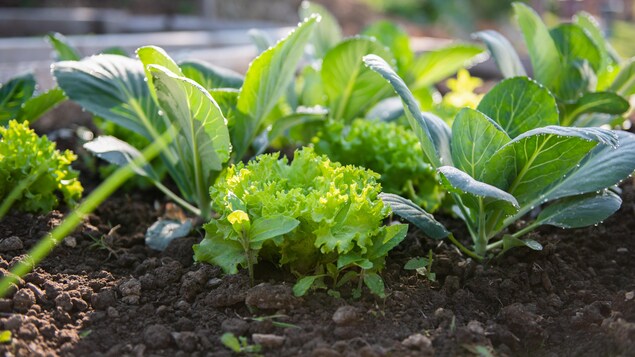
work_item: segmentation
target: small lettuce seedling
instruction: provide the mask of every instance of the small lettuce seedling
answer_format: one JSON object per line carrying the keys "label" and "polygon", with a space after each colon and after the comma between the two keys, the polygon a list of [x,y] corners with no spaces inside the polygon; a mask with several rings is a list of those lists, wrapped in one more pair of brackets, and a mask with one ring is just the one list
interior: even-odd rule
{"label": "small lettuce seedling", "polygon": [[[629,102],[625,99],[635,93],[632,83],[635,65],[632,59],[627,62],[622,61],[602,34],[597,22],[591,15],[581,12],[575,15],[571,23],[562,23],[550,29],[545,25],[538,14],[525,4],[513,3],[514,10],[518,24],[524,37],[533,69],[532,77],[551,91],[557,99],[561,126],[600,126],[605,124],[620,125],[624,120],[621,116],[629,110]],[[506,38],[496,31],[487,30],[474,35],[485,42],[502,73],[506,77],[523,76],[527,73],[513,47]]]}
{"label": "small lettuce seedling", "polygon": [[[536,250],[541,248],[537,242],[520,237],[542,225],[549,225],[565,228],[576,228],[600,223],[620,208],[621,200],[610,188],[630,176],[635,169],[635,135],[626,132],[592,128],[575,128],[558,126],[558,114],[556,102],[547,89],[524,77],[508,79],[494,88],[482,99],[477,110],[465,108],[456,116],[451,130],[438,118],[421,112],[412,94],[403,81],[384,60],[377,56],[369,55],[363,59],[368,66],[388,80],[402,100],[407,117],[421,144],[423,155],[440,174],[442,184],[456,201],[456,212],[465,222],[473,241],[473,249],[466,248],[442,225],[429,214],[410,201],[393,194],[383,194],[382,199],[391,206],[394,212],[412,222],[431,238],[440,239],[447,237],[468,255],[478,260],[485,258],[488,251],[499,248],[503,251],[515,246],[526,246]],[[531,211],[547,203],[544,209],[526,225],[517,231],[512,231],[509,227]]]}
{"label": "small lettuce seedling", "polygon": [[377,273],[382,270],[387,253],[405,237],[407,225],[382,226],[382,222],[390,213],[390,209],[378,198],[381,188],[377,181],[378,175],[368,170],[329,161],[325,156],[316,155],[310,147],[296,152],[291,164],[274,154],[262,155],[247,164],[239,163],[228,168],[226,173],[210,190],[215,210],[220,216],[210,221],[205,227],[207,237],[199,244],[194,246],[195,259],[218,265],[228,274],[237,273],[239,267],[248,268],[253,282],[253,265],[262,259],[285,267],[301,278],[293,290],[298,295],[303,295],[312,287],[326,287],[326,281],[336,288],[354,279],[365,283],[375,294],[384,295],[383,282]]}
{"label": "small lettuce seedling", "polygon": [[6,128],[0,125],[0,196],[2,203],[0,207],[0,218],[6,214],[12,205],[18,210],[28,212],[40,213],[49,212],[59,205],[58,194],[60,194],[66,204],[73,207],[80,200],[83,189],[78,179],[78,172],[72,169],[70,165],[77,157],[69,150],[62,152],[56,150],[56,145],[45,137],[39,137],[33,130],[28,127],[28,122],[20,123],[12,119]]}

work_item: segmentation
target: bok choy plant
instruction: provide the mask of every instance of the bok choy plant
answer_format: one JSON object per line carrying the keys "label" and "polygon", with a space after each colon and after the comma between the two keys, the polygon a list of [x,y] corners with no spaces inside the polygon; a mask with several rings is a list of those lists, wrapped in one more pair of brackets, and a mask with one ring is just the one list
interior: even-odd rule
{"label": "bok choy plant", "polygon": [[[251,64],[244,79],[233,72],[197,61],[186,61],[178,64],[161,49],[153,46],[143,47],[136,51],[140,61],[118,55],[105,54],[89,57],[79,61],[65,61],[54,64],[53,73],[59,85],[69,98],[97,116],[110,121],[153,141],[166,131],[173,131],[170,143],[160,156],[168,173],[178,187],[180,196],[166,188],[149,165],[136,166],[136,173],[147,177],[169,197],[187,209],[204,219],[212,217],[208,189],[229,160],[239,161],[265,126],[265,120],[281,98],[293,77],[293,71],[289,70],[297,65],[318,18],[310,17],[285,38],[256,58]],[[138,150],[127,143],[107,136],[87,144],[87,148],[99,156],[121,166],[140,156]]]}
{"label": "bok choy plant", "polygon": [[[582,12],[575,15],[571,23],[562,23],[550,29],[545,25],[538,14],[529,7],[521,3],[513,3],[514,10],[518,24],[524,37],[533,69],[532,77],[551,91],[556,98],[558,104],[561,126],[600,126],[605,124],[618,125],[625,121],[621,116],[629,110],[628,98],[635,93],[635,88],[632,84],[635,73],[633,60],[623,61],[604,38],[596,20],[589,14]],[[489,30],[474,34],[486,43],[502,74],[506,77],[523,76],[527,73],[513,47],[506,38],[496,31]]]}
{"label": "bok choy plant", "polygon": [[[621,200],[610,188],[630,176],[635,169],[635,135],[625,132],[594,128],[575,128],[558,126],[558,110],[556,102],[547,89],[525,77],[511,78],[496,86],[482,100],[476,110],[465,108],[456,116],[451,130],[438,118],[421,112],[412,94],[403,81],[385,61],[376,55],[364,56],[365,64],[388,80],[402,100],[408,120],[419,138],[424,156],[439,173],[443,185],[453,197],[457,207],[456,212],[465,222],[472,238],[472,248],[465,247],[442,225],[429,214],[408,200],[396,195],[386,194],[381,197],[399,215],[413,223],[431,238],[440,239],[447,237],[466,254],[478,260],[484,259],[490,250],[499,249],[503,252],[515,246],[526,246],[536,250],[542,248],[537,242],[522,238],[525,234],[543,225],[574,228],[597,224],[620,208]],[[523,227],[514,226],[521,218],[544,204],[544,208]]]}
{"label": "bok choy plant", "polygon": [[27,73],[12,78],[5,83],[0,85],[0,125],[6,126],[10,120],[16,120],[20,122],[28,121],[32,123],[51,110],[66,99],[62,91],[58,87],[41,93],[36,93],[37,84],[33,73]]}

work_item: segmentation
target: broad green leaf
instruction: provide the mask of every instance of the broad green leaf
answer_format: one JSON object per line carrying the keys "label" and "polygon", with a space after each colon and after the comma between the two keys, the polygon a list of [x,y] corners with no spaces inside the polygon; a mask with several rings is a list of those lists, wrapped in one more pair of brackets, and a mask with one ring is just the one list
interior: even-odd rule
{"label": "broad green leaf", "polygon": [[264,31],[256,29],[252,29],[247,32],[252,42],[256,47],[259,54],[265,51],[269,48],[274,44],[272,40]]}
{"label": "broad green leaf", "polygon": [[384,228],[382,233],[373,238],[373,245],[367,248],[366,257],[372,261],[379,259],[383,260],[393,248],[394,248],[406,237],[408,230],[408,224],[394,224]]}
{"label": "broad green leaf", "polygon": [[590,113],[601,113],[619,115],[624,113],[630,109],[630,103],[619,95],[612,92],[595,92],[593,93],[586,93],[573,104],[566,106],[567,111],[562,124],[566,126],[573,124],[580,115]]}
{"label": "broad green leaf", "polygon": [[567,63],[586,60],[596,72],[602,67],[602,56],[598,47],[589,35],[580,27],[574,24],[568,23],[561,24],[550,30],[550,34],[562,57],[562,61]]}
{"label": "broad green leaf", "polygon": [[51,32],[46,35],[46,39],[51,45],[55,53],[55,61],[77,61],[81,59],[81,55],[79,53],[77,49],[72,46],[66,37],[59,33],[55,32]]}
{"label": "broad green leaf", "polygon": [[234,334],[230,332],[225,332],[221,337],[221,342],[228,348],[234,352],[238,353],[242,352],[242,348],[240,343],[238,339]]}
{"label": "broad green leaf", "polygon": [[480,200],[486,206],[499,208],[508,213],[513,213],[519,210],[519,205],[515,197],[508,193],[494,186],[476,180],[466,173],[454,167],[448,166],[444,166],[437,169],[441,175],[443,185],[450,191],[460,194],[464,204],[470,208],[478,210]]}
{"label": "broad green leaf", "polygon": [[[144,161],[141,152],[131,145],[113,136],[100,136],[92,141],[85,143],[83,147],[96,156],[112,164],[119,166],[123,166],[130,164],[135,173],[142,176],[152,178],[158,181],[158,177],[150,165]],[[133,164],[136,159],[142,166]]]}
{"label": "broad green leaf", "polygon": [[536,223],[542,225],[550,225],[562,228],[578,228],[600,223],[614,213],[620,208],[622,201],[619,196],[614,193],[607,190],[599,194],[583,195],[568,197],[557,201],[543,209],[537,218]]}
{"label": "broad green leaf", "polygon": [[439,157],[439,152],[436,147],[431,134],[430,126],[422,114],[418,104],[411,92],[404,82],[384,59],[375,55],[366,55],[363,59],[366,66],[378,73],[388,81],[399,96],[403,103],[406,115],[411,127],[416,134],[421,144],[424,154],[433,167],[436,168],[442,165],[442,161]]}
{"label": "broad green leaf", "polygon": [[502,74],[505,78],[509,78],[519,76],[527,76],[526,72],[519,57],[512,44],[501,34],[493,30],[486,30],[474,34],[474,36],[485,43],[491,55],[497,64]]}
{"label": "broad green leaf", "polygon": [[6,125],[9,120],[17,118],[21,110],[23,104],[29,100],[33,95],[36,84],[35,77],[30,72],[13,78],[0,86],[0,125]]}
{"label": "broad green leaf", "polygon": [[228,127],[230,135],[232,147],[232,158],[231,162],[237,162],[241,160],[249,148],[252,143],[253,132],[254,128],[251,125],[251,119],[237,109],[237,103],[239,94],[238,90],[231,88],[224,88],[220,89],[213,89],[209,91],[212,96],[216,101],[228,122]]}
{"label": "broad green leaf", "polygon": [[562,64],[562,69],[560,73],[560,78],[554,82],[548,87],[552,92],[559,102],[568,103],[574,102],[586,93],[589,92],[594,91],[597,86],[597,76],[587,61],[576,61]]}
{"label": "broad green leaf", "polygon": [[382,193],[379,197],[384,201],[384,203],[390,206],[394,214],[398,215],[416,226],[425,234],[431,238],[436,239],[442,239],[448,236],[450,232],[430,214],[409,200],[393,194]]}
{"label": "broad green leaf", "polygon": [[363,278],[364,284],[368,287],[371,292],[381,298],[386,298],[384,283],[382,278],[378,274],[374,273],[364,273]]}
{"label": "broad green leaf", "polygon": [[171,72],[167,68],[157,65],[150,65],[149,68],[151,72],[158,99],[161,106],[173,123],[180,127],[179,133],[185,137],[188,155],[180,155],[182,161],[189,157],[190,162],[185,162],[190,171],[189,177],[196,180],[198,175],[202,175],[205,181],[201,183],[205,188],[205,193],[211,183],[210,180],[211,172],[221,170],[223,165],[229,158],[231,148],[227,123],[218,105],[209,93],[197,83],[187,78],[179,76]]}
{"label": "broad green leaf", "polygon": [[439,157],[440,163],[444,165],[453,165],[451,150],[452,131],[445,121],[432,113],[422,112],[421,115],[427,123],[430,135]]}
{"label": "broad green leaf", "polygon": [[161,48],[156,46],[144,46],[136,50],[136,53],[143,65],[147,81],[147,83],[153,98],[157,100],[152,73],[150,72],[149,65],[159,65],[167,69],[176,75],[183,76],[181,70],[174,60]]}
{"label": "broad green leaf", "polygon": [[595,18],[587,12],[582,11],[575,14],[573,18],[574,23],[582,28],[598,47],[602,56],[602,68],[605,68],[607,65],[620,63],[621,60],[608,41],[605,39],[599,24]]}
{"label": "broad green leaf", "polygon": [[518,201],[522,205],[545,193],[554,182],[564,177],[571,170],[599,143],[603,145],[616,145],[617,139],[612,131],[595,128],[573,128],[553,126],[535,129],[520,135],[497,151],[488,161],[482,180],[514,195]]}
{"label": "broad green leaf", "polygon": [[375,38],[385,46],[389,48],[396,61],[398,73],[403,75],[408,69],[414,59],[414,54],[411,48],[410,43],[409,35],[403,28],[396,24],[387,20],[383,20],[374,23],[362,31],[362,35]]}
{"label": "broad green leaf", "polygon": [[258,243],[254,249],[259,249],[264,241],[278,237],[290,232],[299,225],[300,221],[290,217],[279,215],[274,215],[270,216],[261,217],[253,221],[249,234],[250,243]]}
{"label": "broad green leaf", "polygon": [[284,135],[285,132],[296,126],[308,123],[324,121],[327,114],[327,111],[319,107],[310,110],[300,111],[279,119],[273,123],[268,135],[269,142],[280,136]]}
{"label": "broad green leaf", "polygon": [[613,145],[599,145],[591,151],[587,157],[577,166],[567,173],[567,176],[558,181],[556,181],[545,195],[545,200],[552,200],[564,197],[599,191],[617,184],[632,174],[635,169],[635,135],[624,131],[616,131],[615,133],[618,137],[618,142]]}
{"label": "broad green leaf", "polygon": [[429,263],[429,259],[422,257],[411,258],[404,266],[404,270],[415,270],[427,267]]}
{"label": "broad green leaf", "polygon": [[560,54],[556,45],[547,28],[537,13],[527,5],[517,2],[512,4],[518,24],[523,34],[533,68],[533,77],[543,84],[550,87],[553,82],[559,79],[562,71]]}
{"label": "broad green leaf", "polygon": [[144,69],[140,61],[116,55],[100,55],[86,58],[80,61],[66,61],[53,64],[53,73],[60,87],[69,98],[97,116],[113,122],[137,133],[152,141],[167,129],[164,120],[159,113],[159,109],[152,97],[145,79]]}
{"label": "broad green leaf", "polygon": [[515,77],[500,82],[483,97],[477,108],[481,112],[498,123],[509,136],[513,138],[529,130],[546,126],[559,124],[559,117],[558,108],[555,100],[548,90],[536,82],[526,77]]}
{"label": "broad green leaf", "polygon": [[455,44],[444,48],[424,53],[415,59],[410,70],[414,77],[413,83],[409,83],[409,87],[414,91],[420,88],[432,85],[456,73],[459,69],[471,66],[486,59],[486,56],[483,56],[484,50],[479,46],[468,44]]}
{"label": "broad green leaf", "polygon": [[234,239],[227,239],[217,232],[216,227],[210,227],[214,224],[209,224],[205,226],[208,235],[200,243],[193,246],[195,261],[211,263],[220,266],[226,274],[236,274],[238,271],[238,265],[247,266],[247,260],[244,249],[238,241]]}
{"label": "broad green leaf", "polygon": [[330,116],[336,120],[342,120],[349,122],[364,113],[373,104],[387,96],[390,92],[390,86],[378,74],[364,66],[362,59],[364,55],[373,54],[377,55],[390,63],[394,60],[389,51],[379,42],[369,38],[357,37],[343,41],[327,53],[323,60],[321,73],[325,92],[329,100]]}
{"label": "broad green leaf", "polygon": [[21,122],[27,120],[32,123],[39,119],[45,114],[67,99],[63,91],[59,88],[54,88],[30,98],[24,103],[16,119]]}
{"label": "broad green leaf", "polygon": [[503,248],[501,253],[503,253],[514,247],[526,247],[536,251],[540,251],[543,249],[542,245],[538,242],[534,240],[530,239],[524,239],[522,240],[514,237],[508,234],[503,236]]}
{"label": "broad green leaf", "polygon": [[243,83],[244,77],[237,72],[205,62],[196,60],[189,60],[178,63],[184,76],[193,80],[208,90],[216,88],[240,88]]}
{"label": "broad green leaf", "polygon": [[237,105],[238,110],[248,115],[251,119],[250,126],[254,128],[252,132],[254,133],[285,92],[293,79],[296,67],[303,55],[305,46],[310,37],[319,17],[312,16],[301,24],[285,38],[264,52],[251,62],[239,94]]}
{"label": "broad green leaf", "polygon": [[296,282],[292,288],[294,295],[298,297],[303,296],[307,293],[315,281],[320,278],[324,276],[320,275],[317,275],[319,276],[307,276],[303,277]]}
{"label": "broad green leaf", "polygon": [[454,121],[452,129],[452,158],[454,166],[476,179],[480,179],[486,164],[489,159],[494,153],[511,140],[507,134],[491,119],[482,113],[476,110],[468,108],[464,108],[457,115]]}
{"label": "broad green leaf", "polygon": [[299,78],[297,84],[301,89],[298,100],[301,105],[312,107],[313,106],[325,106],[327,103],[327,99],[324,90],[324,86],[321,74],[321,70],[313,66],[305,66],[302,70]]}
{"label": "broad green leaf", "polygon": [[303,1],[300,7],[299,12],[300,18],[307,18],[314,14],[320,15],[321,20],[317,25],[311,40],[311,44],[313,45],[314,54],[316,58],[323,58],[327,52],[342,40],[342,31],[339,24],[333,15],[323,6],[319,4],[307,1]]}
{"label": "broad green leaf", "polygon": [[618,94],[626,97],[635,94],[635,58],[632,58],[622,65],[620,70],[609,90]]}

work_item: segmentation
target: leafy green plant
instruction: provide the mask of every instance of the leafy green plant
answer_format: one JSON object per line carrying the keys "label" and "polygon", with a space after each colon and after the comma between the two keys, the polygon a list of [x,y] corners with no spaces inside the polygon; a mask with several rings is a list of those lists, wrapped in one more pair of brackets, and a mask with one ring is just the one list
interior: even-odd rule
{"label": "leafy green plant", "polygon": [[326,155],[332,160],[346,165],[350,164],[364,167],[380,174],[380,181],[382,185],[383,192],[398,194],[407,197],[428,211],[435,211],[439,206],[444,196],[444,192],[439,185],[435,170],[426,162],[420,154],[421,148],[416,136],[412,131],[395,123],[390,123],[360,119],[356,119],[348,126],[339,121],[329,121],[313,140],[314,147],[317,153]]}
{"label": "leafy green plant", "polygon": [[[137,50],[140,61],[116,55],[93,56],[79,61],[65,61],[54,64],[53,72],[60,86],[69,97],[97,116],[113,122],[152,141],[167,130],[175,130],[172,140],[161,156],[169,174],[179,188],[182,198],[168,190],[148,165],[136,168],[136,172],[149,178],[164,192],[181,205],[205,219],[211,216],[210,198],[207,189],[215,180],[233,151],[233,160],[240,160],[259,134],[270,123],[266,119],[283,95],[294,73],[288,69],[296,66],[318,18],[313,17],[300,24],[295,31],[252,61],[244,80],[232,72],[194,61],[177,64],[160,48],[149,46]],[[107,145],[89,145],[88,149],[113,163],[121,165],[138,156],[139,152],[126,143],[109,137]],[[240,89],[224,88],[228,86],[240,86]],[[215,86],[206,89],[202,85]]]}
{"label": "leafy green plant", "polygon": [[235,274],[240,266],[248,268],[253,282],[253,265],[263,259],[285,267],[301,278],[293,289],[297,295],[303,295],[312,287],[324,287],[327,276],[335,289],[356,278],[360,283],[364,282],[375,294],[384,295],[383,282],[377,273],[383,268],[386,254],[405,237],[407,225],[382,226],[382,221],[390,214],[390,210],[378,197],[380,185],[376,182],[378,175],[368,170],[329,161],[325,156],[316,155],[310,147],[297,151],[291,164],[273,154],[262,155],[246,165],[242,163],[229,167],[226,173],[210,190],[218,216],[205,225],[206,237],[200,244],[194,246],[195,259],[221,266],[226,273]]}
{"label": "leafy green plant", "polygon": [[[629,110],[629,103],[625,98],[635,93],[634,88],[631,83],[633,79],[633,61],[623,62],[605,39],[595,19],[589,14],[582,12],[575,15],[571,23],[563,23],[549,29],[537,14],[529,7],[521,3],[514,3],[513,6],[518,24],[524,37],[533,69],[532,77],[551,91],[557,99],[561,126],[599,126],[604,124],[619,125],[624,119],[620,116]],[[491,30],[474,34],[486,43],[504,76],[509,77],[526,75],[526,71],[513,47],[502,35]]]}
{"label": "leafy green plant", "polygon": [[[429,115],[422,113],[407,86],[381,57],[371,55],[365,57],[365,63],[389,81],[402,100],[408,120],[420,140],[423,154],[440,175],[443,185],[453,197],[457,207],[456,212],[465,221],[473,242],[473,249],[466,248],[442,225],[429,214],[410,201],[393,194],[385,194],[381,197],[399,215],[407,219],[432,238],[441,239],[447,237],[465,253],[478,260],[484,259],[489,251],[500,248],[503,252],[515,246],[525,246],[539,250],[541,245],[530,239],[520,240],[524,235],[542,225],[570,228],[582,227],[599,223],[620,208],[621,199],[609,189],[629,176],[635,169],[635,135],[625,132],[593,128],[575,128],[558,126],[558,114],[556,102],[547,89],[524,77],[511,78],[496,86],[482,99],[477,110],[465,108],[456,116],[451,131]],[[521,228],[511,226],[542,205],[546,205],[538,215],[527,217],[528,223]]]}
{"label": "leafy green plant", "polygon": [[246,337],[241,336],[237,337],[231,332],[227,332],[222,335],[220,339],[224,346],[236,353],[242,353],[251,354],[258,353],[262,350],[262,346],[258,344],[250,345]]}
{"label": "leafy green plant", "polygon": [[9,120],[15,119],[20,122],[27,121],[33,122],[35,121],[66,99],[63,93],[58,87],[36,95],[36,80],[32,73],[28,73],[22,75],[16,76],[0,86],[0,125],[6,126]]}
{"label": "leafy green plant", "polygon": [[78,179],[78,172],[72,169],[70,164],[77,158],[69,149],[62,153],[56,149],[56,145],[45,137],[39,137],[33,130],[28,128],[28,122],[20,123],[12,119],[6,128],[0,125],[0,183],[0,196],[3,202],[0,206],[0,217],[4,215],[13,204],[17,210],[28,212],[47,212],[58,206],[59,201],[57,196],[58,192],[68,206],[74,206],[81,197],[83,189]]}
{"label": "leafy green plant", "polygon": [[415,270],[418,274],[423,276],[431,282],[436,282],[436,273],[432,272],[433,258],[432,250],[430,250],[427,257],[416,257],[411,259],[405,264],[404,269],[407,270]]}

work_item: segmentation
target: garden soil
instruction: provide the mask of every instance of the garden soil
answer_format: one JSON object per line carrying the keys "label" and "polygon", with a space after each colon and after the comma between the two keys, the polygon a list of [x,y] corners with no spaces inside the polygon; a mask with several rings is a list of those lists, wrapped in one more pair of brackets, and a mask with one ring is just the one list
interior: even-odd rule
{"label": "garden soil", "polygon": [[[11,341],[0,346],[5,356],[232,356],[219,339],[225,331],[247,338],[248,344],[260,344],[264,356],[635,356],[635,191],[631,180],[622,184],[624,202],[619,212],[599,226],[573,230],[543,228],[530,236],[545,246],[539,253],[519,248],[500,259],[477,265],[445,242],[430,241],[414,230],[389,256],[384,274],[388,296],[382,300],[365,291],[361,299],[352,298],[350,290],[342,290],[340,298],[319,290],[299,299],[290,292],[294,278],[266,264],[257,265],[256,285],[251,287],[245,272],[227,277],[210,265],[193,263],[191,246],[202,238],[202,233],[172,242],[165,252],[159,253],[144,247],[144,230],[165,211],[165,203],[154,202],[152,196],[118,194],[86,219],[80,228],[57,247],[51,255],[19,283],[9,297],[0,300],[0,329],[12,331]],[[0,273],[6,274],[40,238],[61,222],[63,215],[55,212],[42,216],[23,214],[10,215],[0,222]],[[402,267],[410,258],[427,255],[430,249],[434,255],[432,270],[436,275],[436,283]],[[459,225],[455,220],[445,219],[446,225]]]}

